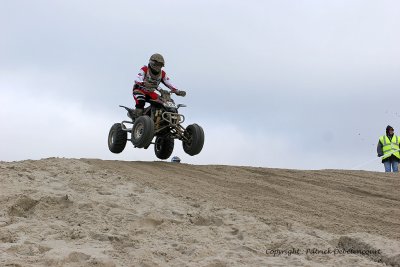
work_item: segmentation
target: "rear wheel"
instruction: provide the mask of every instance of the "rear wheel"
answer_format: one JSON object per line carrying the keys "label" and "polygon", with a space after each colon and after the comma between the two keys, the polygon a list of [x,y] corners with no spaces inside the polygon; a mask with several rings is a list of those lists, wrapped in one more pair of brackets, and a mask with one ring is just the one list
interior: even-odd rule
{"label": "rear wheel", "polygon": [[122,128],[121,123],[115,123],[111,128],[109,132],[108,141],[108,146],[110,151],[114,153],[121,153],[124,149],[126,145],[127,139],[127,132],[123,131]]}
{"label": "rear wheel", "polygon": [[168,159],[171,155],[173,151],[174,147],[174,139],[167,136],[168,137],[165,137],[157,136],[154,146],[155,155],[160,159],[165,160],[163,159]]}
{"label": "rear wheel", "polygon": [[204,143],[204,133],[203,128],[196,124],[190,124],[186,129],[184,133],[184,134],[187,139],[187,141],[183,141],[183,148],[186,153],[192,156],[196,155],[200,153],[203,147]]}
{"label": "rear wheel", "polygon": [[141,116],[134,120],[135,121],[133,125],[131,139],[131,141],[135,147],[141,148],[148,147],[151,143],[152,140],[154,136],[154,123],[149,116]]}

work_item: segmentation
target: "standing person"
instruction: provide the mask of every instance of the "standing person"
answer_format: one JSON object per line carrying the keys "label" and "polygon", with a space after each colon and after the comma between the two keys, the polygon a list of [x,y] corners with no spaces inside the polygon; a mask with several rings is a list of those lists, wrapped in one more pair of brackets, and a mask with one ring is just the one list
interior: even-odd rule
{"label": "standing person", "polygon": [[398,172],[398,166],[400,158],[400,149],[399,144],[400,138],[396,135],[394,135],[394,129],[389,124],[386,128],[386,135],[381,136],[378,143],[377,148],[378,157],[382,157],[382,162],[385,168],[385,172],[391,172],[391,170],[394,172]]}
{"label": "standing person", "polygon": [[181,96],[185,96],[186,92],[182,90],[178,90],[175,86],[172,85],[169,78],[166,73],[162,68],[164,67],[165,63],[163,56],[159,54],[153,54],[150,58],[147,66],[143,66],[140,70],[137,77],[134,82],[133,91],[133,96],[135,100],[136,104],[136,109],[128,112],[128,116],[132,118],[136,118],[142,115],[144,109],[145,103],[151,99],[155,100],[158,98],[158,94],[154,92],[158,87],[161,82],[175,94]]}

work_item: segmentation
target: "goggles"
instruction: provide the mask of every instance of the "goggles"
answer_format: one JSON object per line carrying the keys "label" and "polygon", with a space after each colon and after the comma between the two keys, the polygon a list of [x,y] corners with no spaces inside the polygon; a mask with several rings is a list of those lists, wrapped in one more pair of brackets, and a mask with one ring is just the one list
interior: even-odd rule
{"label": "goggles", "polygon": [[163,63],[155,61],[150,61],[150,65],[153,67],[162,67],[165,65]]}

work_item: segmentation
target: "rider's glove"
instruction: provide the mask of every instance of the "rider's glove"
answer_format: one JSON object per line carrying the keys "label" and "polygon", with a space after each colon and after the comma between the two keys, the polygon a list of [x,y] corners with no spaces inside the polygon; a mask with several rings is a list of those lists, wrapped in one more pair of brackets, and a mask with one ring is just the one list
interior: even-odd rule
{"label": "rider's glove", "polygon": [[175,93],[176,95],[184,97],[186,94],[186,92],[182,90],[176,90]]}

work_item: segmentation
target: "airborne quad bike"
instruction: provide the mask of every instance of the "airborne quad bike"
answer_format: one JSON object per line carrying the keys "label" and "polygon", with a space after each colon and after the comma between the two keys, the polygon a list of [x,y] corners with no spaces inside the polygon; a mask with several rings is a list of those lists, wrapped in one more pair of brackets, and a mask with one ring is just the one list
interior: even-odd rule
{"label": "airborne quad bike", "polygon": [[[159,159],[168,159],[172,154],[174,147],[174,139],[182,140],[183,149],[186,153],[192,156],[199,154],[203,148],[204,142],[204,130],[197,124],[191,124],[185,128],[181,125],[185,120],[184,115],[178,113],[178,109],[186,106],[182,104],[175,105],[174,101],[171,97],[171,92],[158,87],[157,91],[161,94],[157,100],[150,100],[150,106],[144,109],[143,116],[134,118],[130,121],[123,121],[120,123],[116,123],[110,128],[108,139],[108,146],[110,151],[114,153],[121,153],[124,149],[128,140],[131,141],[135,148],[147,148],[153,143],[155,154]],[[133,110],[128,107],[120,106],[126,109],[129,113]],[[131,129],[124,124],[132,124]],[[130,133],[131,138],[128,139],[128,133]],[[151,141],[155,138],[155,142]]]}

